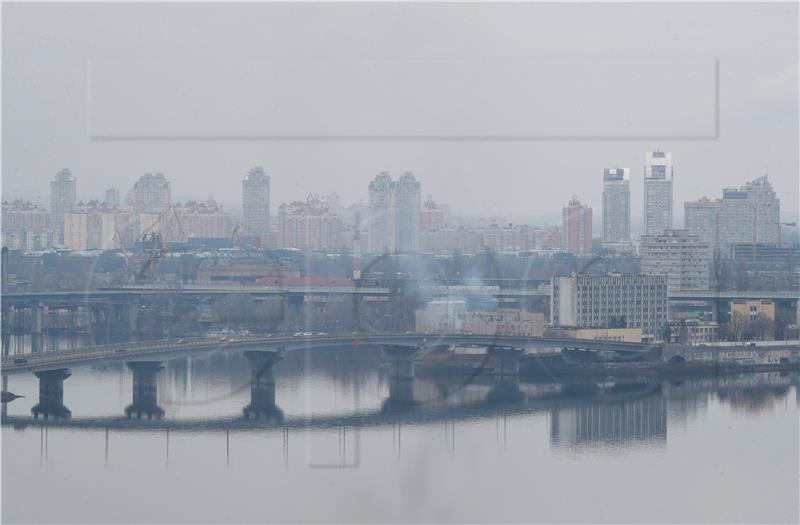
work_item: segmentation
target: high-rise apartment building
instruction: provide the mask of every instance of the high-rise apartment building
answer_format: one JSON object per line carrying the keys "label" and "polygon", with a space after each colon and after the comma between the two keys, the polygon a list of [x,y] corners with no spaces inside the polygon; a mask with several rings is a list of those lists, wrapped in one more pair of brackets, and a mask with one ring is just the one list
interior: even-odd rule
{"label": "high-rise apartment building", "polygon": [[421,185],[412,173],[406,172],[395,182],[387,172],[381,172],[369,184],[369,222],[367,226],[369,231],[369,252],[376,253],[410,252],[419,250],[420,226]]}
{"label": "high-rise apartment building", "polygon": [[368,244],[368,251],[372,253],[386,253],[395,251],[395,222],[396,218],[395,209],[395,200],[392,179],[388,172],[380,172],[369,185],[369,220],[367,225],[369,233]]}
{"label": "high-rise apartment building", "polygon": [[64,168],[58,171],[55,176],[51,179],[50,186],[50,210],[51,228],[56,232],[59,239],[63,239],[63,234],[64,214],[74,210],[77,204],[76,185],[76,179],[71,173],[69,169]]}
{"label": "high-rise apartment building", "polygon": [[668,291],[703,291],[709,289],[710,267],[710,261],[708,245],[700,241],[698,237],[687,230],[665,230],[661,235],[642,237],[640,246],[641,268],[641,273],[655,275],[666,275]]}
{"label": "high-rise apartment building", "polygon": [[332,213],[325,205],[324,200],[317,195],[309,195],[306,202],[295,201],[289,204],[283,203],[279,208],[278,219],[279,243],[282,248],[294,248],[302,250],[329,251],[338,250],[346,247],[344,236],[344,225],[341,217]]}
{"label": "high-rise apartment building", "polygon": [[116,187],[112,187],[107,189],[105,193],[105,199],[104,201],[106,205],[111,208],[119,207],[121,204],[120,196],[120,192]]}
{"label": "high-rise apartment building", "polygon": [[564,250],[576,255],[582,256],[591,254],[592,250],[592,209],[587,205],[581,204],[577,197],[573,196],[568,205],[562,209],[562,224],[563,246]]}
{"label": "high-rise apartment building", "polygon": [[420,212],[420,232],[435,232],[445,228],[446,212],[446,208],[437,204],[430,196],[425,202]]}
{"label": "high-rise apartment building", "polygon": [[604,172],[603,203],[602,215],[603,221],[603,246],[611,248],[625,246],[630,243],[630,170],[626,168],[606,168]]}
{"label": "high-rise apartment building", "polygon": [[157,214],[166,212],[171,204],[171,184],[161,172],[154,175],[150,173],[145,173],[136,182],[133,187],[132,194],[134,210],[137,213]]}
{"label": "high-rise apartment building", "polygon": [[117,248],[122,244],[116,234],[118,227],[116,210],[112,209],[97,201],[91,201],[85,204],[80,204],[72,211],[65,214],[64,223],[64,245],[68,248],[74,250],[107,250]]}
{"label": "high-rise apartment building", "polygon": [[414,252],[419,251],[421,190],[420,183],[411,172],[406,172],[400,176],[395,185],[396,204],[395,209],[397,214],[396,223],[397,232],[396,239],[396,252]]}
{"label": "high-rise apartment building", "polygon": [[708,245],[713,257],[732,257],[733,245],[746,243],[757,246],[761,244],[776,244],[780,242],[780,203],[766,175],[745,184],[738,189],[723,189],[723,199],[711,200],[705,197],[698,200],[685,203],[685,227],[693,234],[698,236],[700,240]]}
{"label": "high-rise apartment building", "polygon": [[646,160],[644,174],[644,235],[659,235],[665,230],[672,228],[673,188],[673,170],[671,154],[660,151],[646,152]]}
{"label": "high-rise apartment building", "polygon": [[270,178],[261,166],[256,166],[249,170],[248,174],[243,178],[242,187],[243,229],[245,235],[258,238],[263,249],[269,245],[270,227]]}
{"label": "high-rise apartment building", "polygon": [[553,326],[567,326],[581,328],[641,328],[643,341],[657,339],[668,318],[667,279],[665,275],[623,274],[577,274],[553,277],[551,283],[551,322]]}
{"label": "high-rise apartment building", "polygon": [[222,206],[212,199],[204,201],[189,201],[175,208],[180,221],[180,229],[177,240],[221,238],[231,239],[233,232],[233,221],[231,215],[223,210]]}
{"label": "high-rise apartment building", "polygon": [[28,201],[17,199],[11,202],[3,201],[2,206],[2,217],[0,221],[2,246],[12,249],[19,249],[25,251],[33,251],[49,247],[53,238],[53,232],[50,228],[50,213],[43,207]]}

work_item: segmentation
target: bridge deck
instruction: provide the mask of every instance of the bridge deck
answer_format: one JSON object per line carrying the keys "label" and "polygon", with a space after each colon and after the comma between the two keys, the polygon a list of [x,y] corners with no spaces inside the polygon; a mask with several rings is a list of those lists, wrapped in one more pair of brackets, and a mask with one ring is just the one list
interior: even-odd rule
{"label": "bridge deck", "polygon": [[2,374],[13,374],[84,365],[104,361],[130,361],[148,359],[168,359],[195,353],[227,349],[244,349],[249,348],[294,350],[298,349],[366,345],[389,345],[414,346],[422,348],[443,345],[501,346],[531,350],[542,348],[568,348],[598,351],[599,350],[632,353],[646,353],[661,348],[646,344],[560,338],[465,334],[429,334],[415,333],[393,334],[382,333],[356,334],[332,334],[320,333],[312,336],[278,335],[259,335],[237,336],[224,341],[217,338],[205,337],[113,344],[77,349],[2,357]]}

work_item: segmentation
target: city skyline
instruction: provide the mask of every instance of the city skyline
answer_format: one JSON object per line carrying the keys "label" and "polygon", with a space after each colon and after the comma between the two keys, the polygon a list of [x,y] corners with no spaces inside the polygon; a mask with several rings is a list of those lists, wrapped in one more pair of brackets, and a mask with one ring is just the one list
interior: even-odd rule
{"label": "city skyline", "polygon": [[[312,188],[321,195],[334,190],[349,202],[365,199],[362,182],[383,169],[395,174],[411,171],[425,183],[425,192],[448,202],[454,213],[519,217],[567,200],[570,193],[544,181],[554,177],[567,187],[594,187],[598,168],[618,165],[631,168],[631,212],[633,224],[641,222],[643,151],[673,151],[676,173],[674,203],[717,194],[727,180],[750,180],[768,172],[777,189],[787,218],[797,217],[800,167],[795,149],[800,137],[796,120],[787,117],[798,113],[798,30],[794,23],[796,4],[724,5],[712,9],[676,5],[620,6],[517,6],[536,21],[536,32],[520,21],[520,14],[506,7],[468,6],[447,10],[437,7],[384,5],[363,12],[355,5],[313,19],[327,38],[298,39],[297,23],[302,20],[297,6],[238,5],[220,13],[201,5],[159,12],[160,25],[145,36],[126,29],[133,20],[150,20],[148,6],[131,4],[110,10],[100,4],[52,8],[49,24],[37,17],[44,6],[13,4],[5,5],[4,97],[17,101],[4,110],[3,195],[42,201],[47,198],[46,178],[65,165],[82,181],[82,197],[100,197],[108,185],[120,186],[148,171],[161,171],[171,179],[177,200],[212,195],[227,207],[239,201],[238,180],[253,165],[262,164],[272,176],[273,203],[291,202]],[[719,137],[694,141],[656,135],[628,140],[440,141],[157,141],[91,141],[86,133],[86,60],[92,45],[101,45],[108,56],[131,57],[131,47],[139,49],[138,57],[204,58],[208,56],[275,55],[271,49],[293,50],[298,57],[357,58],[371,48],[370,56],[426,57],[483,56],[543,58],[631,57],[632,42],[637,56],[669,58],[715,57],[719,64]],[[421,29],[413,24],[415,11],[428,14],[432,24]],[[601,205],[600,193],[581,199],[597,210]],[[409,25],[422,32],[419,39],[402,38]],[[659,122],[659,107],[641,118]],[[203,180],[203,195],[192,195],[196,180]],[[64,108],[55,121],[48,113],[51,106]],[[695,25],[679,23],[690,9]],[[486,34],[489,47],[473,39],[474,34]],[[683,208],[675,205],[675,220],[679,225]],[[235,35],[226,34],[222,27],[239,27]],[[437,36],[447,20],[447,39]],[[662,24],[650,24],[654,10]],[[551,116],[542,115],[543,122],[554,122]],[[557,206],[548,215],[559,218]],[[53,64],[54,52],[62,59]]]}

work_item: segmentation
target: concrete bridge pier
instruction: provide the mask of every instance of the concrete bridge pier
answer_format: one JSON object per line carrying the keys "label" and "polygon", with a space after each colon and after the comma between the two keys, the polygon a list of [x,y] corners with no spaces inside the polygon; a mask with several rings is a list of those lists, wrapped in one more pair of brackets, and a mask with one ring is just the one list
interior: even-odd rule
{"label": "concrete bridge pier", "polygon": [[407,410],[417,405],[414,395],[415,359],[419,349],[415,347],[390,345],[383,345],[383,352],[388,360],[389,368],[389,397],[384,400],[382,407],[383,412],[394,412]]}
{"label": "concrete bridge pier", "polygon": [[283,352],[266,350],[264,351],[245,351],[244,354],[251,366],[251,380],[250,385],[251,401],[243,410],[243,418],[248,419],[252,418],[259,419],[264,418],[272,421],[279,422],[283,421],[283,413],[276,404],[274,367],[283,357]]}
{"label": "concrete bridge pier", "polygon": [[138,333],[138,321],[140,306],[138,301],[133,300],[128,303],[127,307],[128,329],[130,333]]}
{"label": "concrete bridge pier", "polygon": [[43,311],[44,307],[40,302],[36,301],[31,304],[31,334],[41,334],[43,327]]}
{"label": "concrete bridge pier", "polygon": [[518,402],[524,399],[524,395],[519,388],[519,378],[520,360],[524,354],[524,350],[519,348],[499,347],[496,346],[487,348],[487,352],[490,356],[493,369],[493,374],[494,382],[492,387],[487,396],[487,401],[491,403],[509,403]]}
{"label": "concrete bridge pier", "polygon": [[71,376],[71,371],[67,368],[35,372],[34,374],[39,380],[39,401],[31,410],[34,419],[38,419],[39,415],[42,415],[44,419],[51,417],[58,419],[67,419],[71,417],[71,412],[63,405],[63,381]]}
{"label": "concrete bridge pier", "polygon": [[157,385],[156,376],[164,367],[161,362],[155,361],[142,361],[140,362],[130,362],[126,363],[127,367],[131,370],[133,375],[132,398],[132,403],[125,408],[125,416],[130,419],[134,415],[140,420],[144,414],[148,420],[154,418],[159,419],[164,416],[164,411],[157,403]]}

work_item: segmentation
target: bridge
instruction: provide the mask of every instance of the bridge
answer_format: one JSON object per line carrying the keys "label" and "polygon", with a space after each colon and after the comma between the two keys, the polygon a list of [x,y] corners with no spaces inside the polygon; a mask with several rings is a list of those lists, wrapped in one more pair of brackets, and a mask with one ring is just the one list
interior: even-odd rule
{"label": "bridge", "polygon": [[[23,305],[33,302],[89,303],[124,302],[134,299],[162,298],[168,296],[178,296],[194,298],[212,297],[234,294],[258,297],[279,296],[288,294],[311,295],[339,295],[386,296],[397,292],[387,287],[359,286],[221,286],[205,285],[199,286],[190,285],[177,288],[168,288],[153,286],[137,286],[80,291],[37,292],[25,293],[3,293],[4,304],[13,305]],[[530,288],[508,288],[492,285],[432,285],[424,287],[435,297],[447,297],[477,295],[484,295],[498,298],[549,297],[550,291],[548,287]],[[747,299],[798,300],[800,295],[797,291],[751,291],[668,291],[668,300],[676,301],[728,300]]]}
{"label": "bridge", "polygon": [[306,332],[295,334],[266,334],[235,336],[222,340],[216,337],[203,337],[110,344],[71,350],[52,351],[2,357],[2,374],[7,375],[29,372],[36,372],[91,364],[99,362],[127,362],[139,360],[172,359],[198,353],[217,351],[221,349],[251,349],[281,351],[361,345],[377,345],[414,348],[427,348],[446,345],[517,349],[528,352],[552,348],[612,352],[631,355],[638,355],[661,351],[661,347],[657,345],[613,341],[543,337],[468,334],[400,333],[361,333],[335,334]]}

